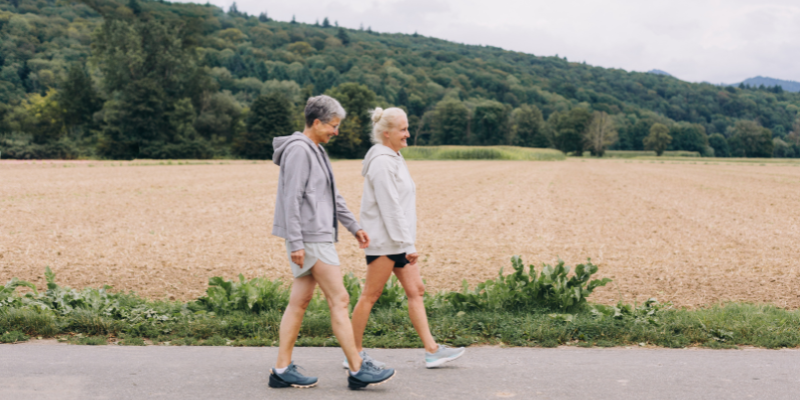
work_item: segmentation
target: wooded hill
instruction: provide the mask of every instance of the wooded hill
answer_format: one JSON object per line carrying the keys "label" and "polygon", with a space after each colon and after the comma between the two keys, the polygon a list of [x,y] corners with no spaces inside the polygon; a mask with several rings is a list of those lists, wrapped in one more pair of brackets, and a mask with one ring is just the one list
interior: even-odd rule
{"label": "wooded hill", "polygon": [[698,151],[707,156],[800,156],[800,95],[776,88],[743,88],[690,83],[667,76],[596,67],[556,57],[542,57],[485,46],[464,45],[416,35],[390,34],[336,27],[323,17],[321,24],[271,21],[265,12],[258,17],[213,6],[136,0],[118,2],[111,0],[1,0],[0,11],[0,150],[3,158],[150,158],[271,157],[271,138],[302,128],[302,109],[308,96],[325,93],[340,99],[349,114],[339,135],[327,148],[336,157],[361,157],[369,146],[368,110],[376,106],[400,106],[408,110],[414,144],[512,145],[557,148],[570,154],[589,150],[600,156],[605,149],[639,150],[657,122],[669,128],[667,150]]}

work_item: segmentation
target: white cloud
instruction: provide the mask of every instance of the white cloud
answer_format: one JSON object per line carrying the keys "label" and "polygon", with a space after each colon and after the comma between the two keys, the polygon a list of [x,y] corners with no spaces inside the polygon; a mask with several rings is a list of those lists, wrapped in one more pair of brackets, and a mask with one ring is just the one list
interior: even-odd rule
{"label": "white cloud", "polygon": [[[265,10],[272,18],[287,21],[294,15],[298,21],[312,23],[325,17],[346,27],[357,28],[362,24],[380,32],[417,33],[461,43],[489,45],[539,55],[558,55],[604,67],[641,71],[657,68],[689,81],[736,82],[758,75],[800,81],[800,71],[796,67],[800,57],[800,3],[793,0],[654,0],[648,1],[626,0],[564,0],[560,1],[474,0],[314,0],[275,1],[271,0],[239,0],[238,9],[255,15]],[[228,9],[232,0],[210,0],[214,4]]]}

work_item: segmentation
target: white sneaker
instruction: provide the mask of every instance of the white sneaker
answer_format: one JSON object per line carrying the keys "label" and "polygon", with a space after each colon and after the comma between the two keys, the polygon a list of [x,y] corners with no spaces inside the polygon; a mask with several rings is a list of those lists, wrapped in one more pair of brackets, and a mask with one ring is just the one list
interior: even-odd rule
{"label": "white sneaker", "polygon": [[426,368],[434,368],[442,365],[446,363],[457,359],[465,353],[465,347],[453,348],[440,344],[438,350],[433,354],[426,352],[425,355]]}

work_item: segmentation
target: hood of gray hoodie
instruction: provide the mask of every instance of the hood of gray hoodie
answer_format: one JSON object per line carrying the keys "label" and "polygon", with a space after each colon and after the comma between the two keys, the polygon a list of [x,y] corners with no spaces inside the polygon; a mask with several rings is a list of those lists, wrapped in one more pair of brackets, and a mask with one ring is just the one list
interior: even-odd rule
{"label": "hood of gray hoodie", "polygon": [[276,137],[273,140],[273,147],[274,151],[273,156],[273,162],[277,165],[281,166],[282,157],[287,147],[292,143],[298,141],[304,141],[309,144],[313,149],[315,145],[313,141],[302,133],[300,132],[296,132],[291,135]]}
{"label": "hood of gray hoodie", "polygon": [[362,176],[366,177],[369,167],[372,161],[381,156],[401,157],[395,151],[388,147],[381,144],[377,144],[372,146],[366,155],[362,163]]}

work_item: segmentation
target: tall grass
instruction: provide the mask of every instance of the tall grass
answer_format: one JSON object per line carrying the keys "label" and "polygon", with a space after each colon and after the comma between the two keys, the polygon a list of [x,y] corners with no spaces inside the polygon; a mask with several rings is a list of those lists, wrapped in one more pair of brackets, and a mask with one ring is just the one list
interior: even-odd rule
{"label": "tall grass", "polygon": [[[607,158],[628,158],[651,157],[655,157],[657,156],[655,151],[618,150],[607,150],[602,157]],[[661,157],[701,157],[700,153],[695,151],[665,151]],[[587,152],[583,152],[583,157],[589,157],[591,153]]]}
{"label": "tall grass", "polygon": [[400,150],[404,157],[409,160],[511,160],[534,161],[560,161],[566,158],[562,152],[554,149],[529,148],[510,146],[411,146]]}

